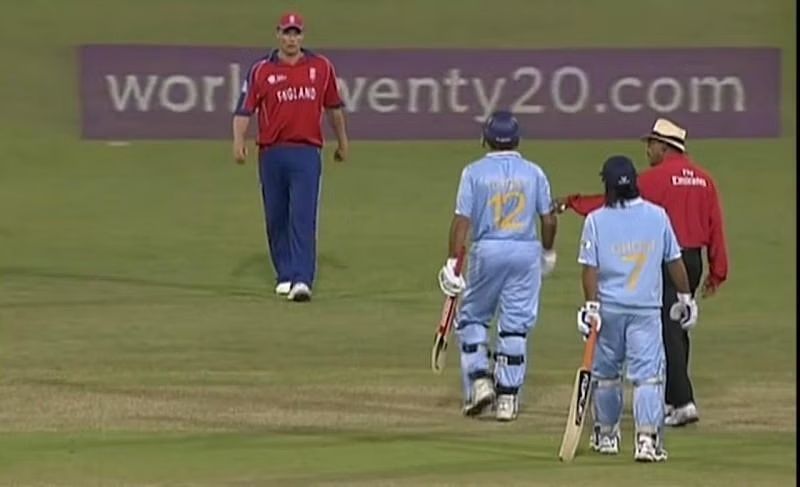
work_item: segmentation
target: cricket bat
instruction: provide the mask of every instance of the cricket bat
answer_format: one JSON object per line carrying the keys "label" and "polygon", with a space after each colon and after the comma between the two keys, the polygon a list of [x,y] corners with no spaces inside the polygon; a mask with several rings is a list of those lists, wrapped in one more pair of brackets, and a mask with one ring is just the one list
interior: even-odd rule
{"label": "cricket bat", "polygon": [[[445,300],[442,311],[441,317],[435,334],[434,343],[431,354],[431,367],[434,373],[441,374],[446,362],[446,352],[450,333],[453,321],[455,317],[458,297],[448,297]],[[460,276],[466,252],[464,246],[458,252],[454,269],[456,276]]]}
{"label": "cricket bat", "polygon": [[589,336],[585,342],[582,362],[577,371],[569,407],[568,417],[559,452],[559,459],[563,462],[569,462],[573,460],[582,435],[584,423],[590,403],[591,389],[591,371],[597,338],[597,324],[593,321]]}

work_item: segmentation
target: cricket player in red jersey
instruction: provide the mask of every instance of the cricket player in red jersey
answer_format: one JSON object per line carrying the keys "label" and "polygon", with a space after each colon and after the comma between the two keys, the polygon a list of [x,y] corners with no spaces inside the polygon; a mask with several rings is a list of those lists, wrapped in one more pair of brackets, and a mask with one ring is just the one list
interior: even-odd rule
{"label": "cricket player in red jersey", "polygon": [[316,269],[316,232],[322,168],[321,153],[323,142],[321,122],[323,113],[327,112],[338,142],[334,157],[338,161],[346,160],[348,153],[348,140],[334,66],[329,60],[302,47],[304,24],[303,18],[298,13],[287,13],[280,18],[277,28],[278,48],[252,65],[244,82],[233,120],[233,153],[237,163],[244,163],[247,153],[245,138],[251,116],[257,115],[258,124],[259,170],[270,254],[277,277],[276,293],[293,301],[310,301]]}
{"label": "cricket player in red jersey", "polygon": [[[703,297],[712,297],[728,276],[728,260],[721,207],[717,188],[710,174],[692,161],[686,154],[686,130],[666,119],[658,119],[651,132],[642,138],[647,144],[646,154],[652,166],[638,177],[638,187],[643,198],[664,208],[668,214],[682,250],[682,256],[689,275],[691,291],[694,296],[703,273],[702,248],[706,248],[709,272],[702,286]],[[669,279],[664,279],[662,319],[667,369],[667,379],[665,391],[666,413],[665,425],[680,426],[699,420],[694,398],[694,393],[688,370],[690,343],[688,331],[669,315],[669,311],[677,298],[674,287]],[[568,208],[583,216],[603,205],[603,195],[574,195],[555,199],[560,212]]]}

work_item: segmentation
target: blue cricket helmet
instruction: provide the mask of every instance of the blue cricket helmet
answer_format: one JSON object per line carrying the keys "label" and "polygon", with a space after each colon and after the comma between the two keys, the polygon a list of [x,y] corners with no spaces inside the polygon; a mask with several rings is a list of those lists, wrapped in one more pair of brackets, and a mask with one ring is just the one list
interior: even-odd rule
{"label": "blue cricket helmet", "polygon": [[637,177],[637,172],[633,163],[628,157],[620,155],[616,155],[608,158],[605,162],[600,174],[607,187],[616,187],[629,186],[636,187]]}
{"label": "blue cricket helmet", "polygon": [[487,142],[494,144],[507,145],[515,145],[519,143],[520,135],[520,128],[519,123],[515,116],[509,111],[505,110],[500,110],[493,113],[486,121],[483,128],[483,139]]}

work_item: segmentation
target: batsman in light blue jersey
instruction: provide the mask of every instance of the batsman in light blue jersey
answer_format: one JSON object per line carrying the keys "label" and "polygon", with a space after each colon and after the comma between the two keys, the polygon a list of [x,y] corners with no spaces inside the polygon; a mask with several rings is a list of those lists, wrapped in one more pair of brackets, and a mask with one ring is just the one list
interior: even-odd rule
{"label": "batsman in light blue jersey", "polygon": [[[551,197],[550,184],[543,170],[536,164],[525,159],[516,150],[520,138],[518,121],[510,112],[501,111],[493,114],[484,125],[483,143],[492,149],[483,158],[470,164],[463,170],[458,190],[456,207],[450,235],[450,257],[439,274],[440,285],[444,293],[452,296],[464,291],[460,307],[455,320],[455,329],[461,349],[461,367],[466,415],[477,415],[496,400],[496,420],[510,421],[516,418],[519,406],[518,394],[526,379],[527,337],[536,324],[542,275],[551,272],[555,265],[556,255],[553,249],[557,224]],[[465,242],[470,228],[472,241],[465,280],[454,274],[455,255]],[[488,328],[497,313],[498,328],[494,369],[491,365]],[[536,227],[541,222],[541,239]]]}
{"label": "batsman in light blue jersey", "polygon": [[679,300],[670,312],[685,323],[697,320],[697,306],[689,291],[689,282],[675,235],[665,210],[640,198],[636,182],[637,175],[633,163],[625,156],[613,156],[605,162],[601,175],[605,184],[605,206],[587,215],[582,232],[578,262],[583,266],[582,282],[586,303],[578,313],[578,329],[585,337],[593,320],[600,326],[592,372],[594,392],[594,429],[591,445],[593,450],[606,454],[617,454],[619,450],[623,393],[622,382],[623,364],[627,367],[627,377],[634,385],[635,460],[645,462],[665,461],[667,457],[663,444],[665,362],[661,323],[662,289],[662,266],[665,262],[678,292]]}

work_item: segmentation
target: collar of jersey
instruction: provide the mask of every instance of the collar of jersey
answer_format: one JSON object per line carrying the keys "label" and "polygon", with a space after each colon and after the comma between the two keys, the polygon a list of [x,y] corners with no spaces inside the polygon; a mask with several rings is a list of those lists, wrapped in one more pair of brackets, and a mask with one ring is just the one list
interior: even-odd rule
{"label": "collar of jersey", "polygon": [[644,201],[643,198],[639,197],[637,197],[626,202],[626,205],[629,206],[633,206],[641,204],[643,204]]}
{"label": "collar of jersey", "polygon": [[487,153],[486,156],[489,157],[495,157],[512,156],[521,157],[521,154],[517,151],[503,150],[505,151],[492,151]]}
{"label": "collar of jersey", "polygon": [[671,153],[664,157],[661,164],[664,165],[676,162],[683,163],[688,159],[685,153]]}
{"label": "collar of jersey", "polygon": [[[281,62],[278,56],[279,49],[273,49],[267,57],[268,61],[272,63],[279,63]],[[305,48],[301,48],[300,50],[303,54],[303,58],[301,58],[300,62],[305,62],[309,58],[315,56],[313,52]]]}

